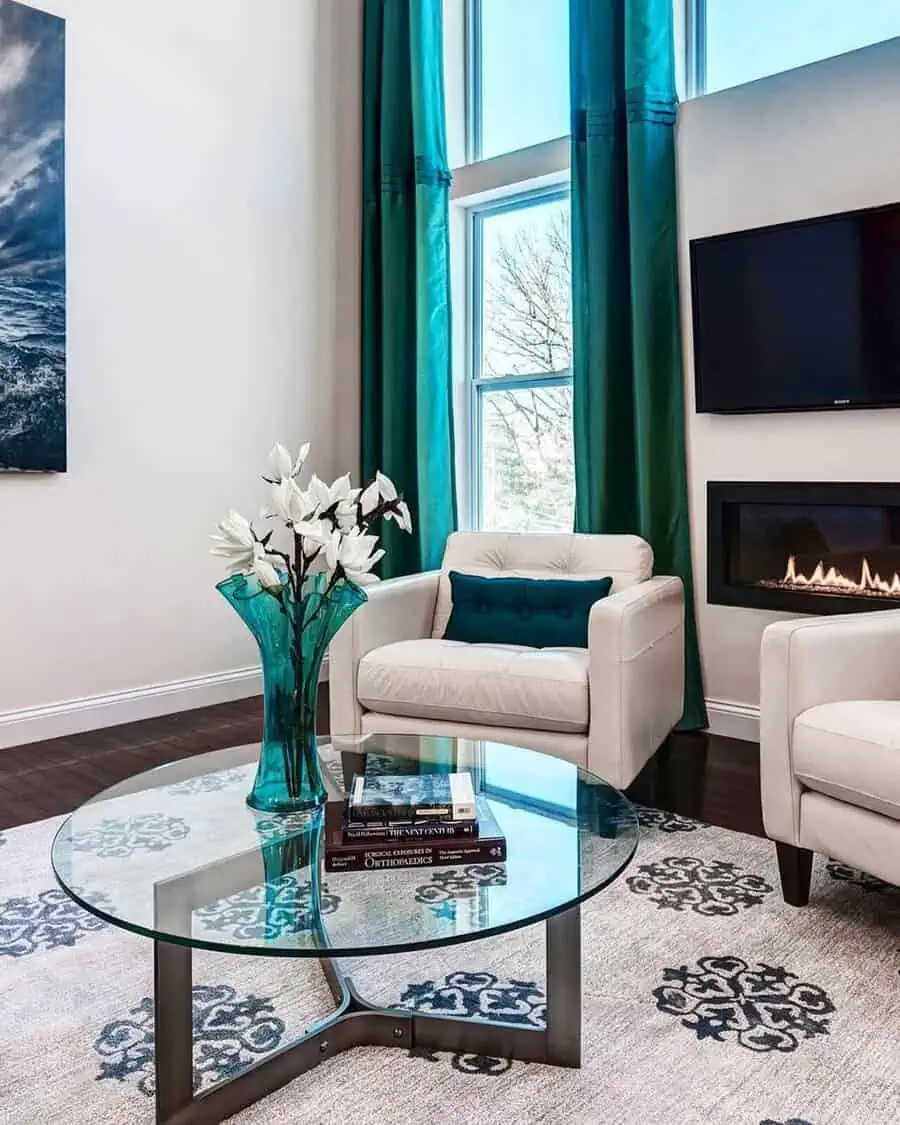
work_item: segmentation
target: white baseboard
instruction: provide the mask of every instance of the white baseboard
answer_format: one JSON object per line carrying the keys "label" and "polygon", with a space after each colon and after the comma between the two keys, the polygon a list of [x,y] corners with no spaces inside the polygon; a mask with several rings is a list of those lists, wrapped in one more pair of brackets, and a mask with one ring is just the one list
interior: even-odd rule
{"label": "white baseboard", "polygon": [[249,697],[261,693],[260,667],[252,667],[56,703],[48,705],[0,713],[0,749],[122,724]]}
{"label": "white baseboard", "polygon": [[760,718],[760,711],[758,706],[734,702],[707,699],[706,703],[710,724],[709,729],[711,733],[753,742],[759,742]]}
{"label": "white baseboard", "polygon": [[[258,695],[262,693],[261,666],[255,666],[221,673],[210,674],[133,689],[0,713],[0,750],[11,747],[205,707]],[[320,682],[328,681],[329,657],[326,652],[320,675]]]}

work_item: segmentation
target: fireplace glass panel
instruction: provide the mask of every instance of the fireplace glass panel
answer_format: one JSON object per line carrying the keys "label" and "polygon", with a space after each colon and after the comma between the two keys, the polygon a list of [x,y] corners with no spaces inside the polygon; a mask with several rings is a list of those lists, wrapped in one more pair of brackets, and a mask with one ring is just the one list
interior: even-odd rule
{"label": "fireplace glass panel", "polygon": [[900,599],[900,506],[753,502],[726,502],[724,514],[726,578],[730,585],[838,597],[862,597],[880,600]]}

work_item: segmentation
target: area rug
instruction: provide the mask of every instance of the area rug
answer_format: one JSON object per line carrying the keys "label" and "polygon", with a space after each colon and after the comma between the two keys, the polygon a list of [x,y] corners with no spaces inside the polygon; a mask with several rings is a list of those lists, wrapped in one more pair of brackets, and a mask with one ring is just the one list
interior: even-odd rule
{"label": "area rug", "polygon": [[[481,1057],[360,1049],[339,1056],[233,1119],[241,1125],[495,1122],[664,1125],[897,1125],[900,1114],[900,892],[848,868],[817,859],[812,902],[803,910],[782,903],[771,843],[644,808],[639,852],[624,876],[584,907],[584,1066],[576,1071]],[[72,904],[56,887],[48,860],[58,818],[0,834],[0,1124],[5,1125],[150,1125],[153,1119],[152,965],[150,943],[101,923]],[[199,953],[195,955],[195,1081],[201,1088],[278,1048],[330,1009],[330,998],[315,963]],[[539,1025],[544,1013],[542,926],[441,951],[371,959],[346,965],[363,995],[383,1003]],[[464,909],[477,893],[477,870],[449,883],[422,872],[423,898],[431,909]],[[241,925],[241,912],[221,924]],[[339,895],[327,907],[339,912]]]}

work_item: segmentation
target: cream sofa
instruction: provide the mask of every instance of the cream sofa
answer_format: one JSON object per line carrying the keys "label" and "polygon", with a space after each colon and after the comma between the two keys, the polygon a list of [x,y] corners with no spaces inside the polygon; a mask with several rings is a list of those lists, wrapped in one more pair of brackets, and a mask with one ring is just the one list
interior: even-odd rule
{"label": "cream sofa", "polygon": [[765,629],[761,652],[761,778],[763,817],[767,834],[777,842],[784,898],[795,906],[808,902],[813,853],[818,852],[900,885],[900,610],[779,623]]}
{"label": "cream sofa", "polygon": [[[678,722],[684,706],[684,610],[682,581],[673,577],[652,577],[653,554],[645,540],[627,535],[517,534],[462,532],[449,537],[441,570],[383,582],[368,589],[369,599],[337,634],[330,651],[330,729],[337,735],[412,733],[503,741],[546,752],[585,766],[621,788],[629,784]],[[450,570],[485,576],[516,576],[584,579],[613,577],[612,593],[591,607],[588,648],[528,648],[510,645],[473,645],[441,639],[451,611]]]}

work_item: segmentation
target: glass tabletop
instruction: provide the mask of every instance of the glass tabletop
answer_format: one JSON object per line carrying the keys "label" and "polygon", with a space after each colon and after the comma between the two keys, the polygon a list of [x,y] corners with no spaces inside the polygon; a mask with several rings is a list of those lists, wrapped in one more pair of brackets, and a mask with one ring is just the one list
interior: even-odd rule
{"label": "glass tabletop", "polygon": [[637,816],[627,799],[603,780],[572,764],[543,754],[493,742],[404,735],[322,739],[319,750],[329,801],[342,802],[355,774],[470,773],[480,810],[486,805],[507,841],[506,861],[453,866],[325,872],[324,863],[325,814],[260,815],[244,803],[255,773],[259,748],[255,744],[213,752],[149,770],[103,792],[73,813],[61,826],[52,846],[52,863],[59,883],[83,908],[115,925],[160,940],[206,949],[277,956],[358,956],[447,945],[513,929],[548,917],[581,902],[611,883],[632,859],[638,839]]}

